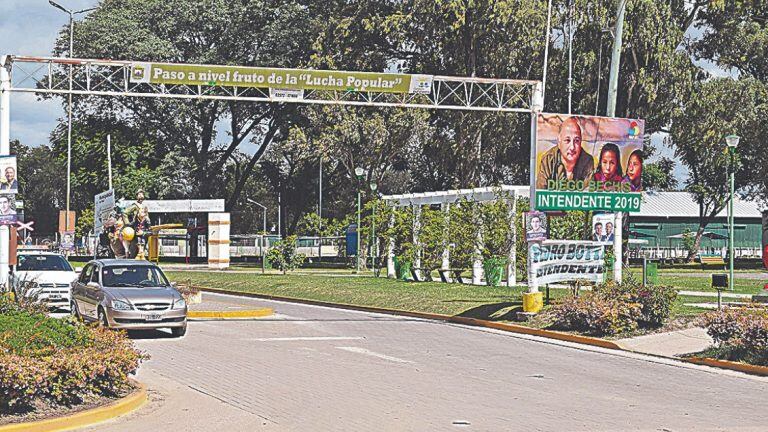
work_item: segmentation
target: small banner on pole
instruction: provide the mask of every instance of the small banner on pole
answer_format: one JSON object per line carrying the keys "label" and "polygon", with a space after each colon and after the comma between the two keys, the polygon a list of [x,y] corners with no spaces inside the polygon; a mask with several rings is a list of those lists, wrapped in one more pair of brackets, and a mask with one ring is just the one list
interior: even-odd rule
{"label": "small banner on pole", "polygon": [[94,196],[95,205],[94,218],[94,233],[97,235],[102,232],[104,223],[107,222],[115,206],[115,196],[113,188]]}
{"label": "small banner on pole", "polygon": [[529,243],[528,262],[529,283],[533,282],[536,286],[553,283],[580,280],[598,283],[603,281],[605,272],[604,255],[604,249],[602,245],[594,242],[572,241],[546,241],[542,243]]}

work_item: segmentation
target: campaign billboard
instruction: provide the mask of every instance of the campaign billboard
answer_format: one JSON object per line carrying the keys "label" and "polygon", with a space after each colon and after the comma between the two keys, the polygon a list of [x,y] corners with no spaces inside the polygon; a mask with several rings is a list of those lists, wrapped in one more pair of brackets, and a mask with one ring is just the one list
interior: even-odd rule
{"label": "campaign billboard", "polygon": [[599,210],[629,212],[638,212],[641,205],[644,127],[644,120],[558,114],[538,114],[537,119],[535,149],[535,209],[540,210]]}

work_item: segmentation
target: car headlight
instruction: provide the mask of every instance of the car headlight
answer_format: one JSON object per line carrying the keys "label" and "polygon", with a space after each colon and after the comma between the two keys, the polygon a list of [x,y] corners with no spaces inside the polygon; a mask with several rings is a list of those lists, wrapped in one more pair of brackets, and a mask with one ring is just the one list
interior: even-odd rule
{"label": "car headlight", "polygon": [[182,298],[178,298],[180,299],[175,300],[173,306],[174,309],[181,309],[185,307],[186,307],[186,303],[184,299]]}
{"label": "car headlight", "polygon": [[112,303],[112,309],[120,311],[125,311],[130,310],[133,308],[128,303],[123,301],[117,300],[112,300],[111,305]]}

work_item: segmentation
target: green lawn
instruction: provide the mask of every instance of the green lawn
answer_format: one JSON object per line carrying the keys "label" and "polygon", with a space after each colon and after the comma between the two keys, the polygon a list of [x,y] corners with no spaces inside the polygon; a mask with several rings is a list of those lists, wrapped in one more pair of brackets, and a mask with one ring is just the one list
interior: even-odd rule
{"label": "green lawn", "polygon": [[[661,270],[658,274],[658,284],[663,285],[671,285],[681,290],[715,292],[717,291],[711,287],[711,273],[726,273],[722,271],[705,271],[699,270],[698,273],[710,273],[705,276],[689,275],[681,275],[679,270]],[[746,278],[744,273],[754,273],[752,272],[737,272],[734,276],[734,293],[755,294],[761,291],[768,280]],[[642,270],[633,268],[629,272],[635,277],[640,279],[642,274]]]}
{"label": "green lawn", "polygon": [[[459,315],[474,318],[496,320],[511,320],[514,312],[521,310],[524,287],[494,287],[427,282],[417,283],[365,276],[336,276],[305,274],[293,274],[283,275],[271,273],[265,275],[237,273],[166,271],[167,276],[174,282],[185,283],[189,280],[193,285],[242,292],[344,304],[450,315]],[[697,315],[706,310],[683,305],[689,303],[711,301],[715,299],[680,297],[673,308],[673,317]],[[550,294],[553,300],[570,294],[570,289],[552,289]]]}

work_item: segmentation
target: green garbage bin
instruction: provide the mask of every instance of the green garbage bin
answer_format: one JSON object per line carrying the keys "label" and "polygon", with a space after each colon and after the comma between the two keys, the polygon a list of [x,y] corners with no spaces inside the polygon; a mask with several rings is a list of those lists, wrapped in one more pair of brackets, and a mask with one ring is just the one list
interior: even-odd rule
{"label": "green garbage bin", "polygon": [[648,262],[646,265],[646,279],[649,284],[658,284],[658,264],[654,262]]}

